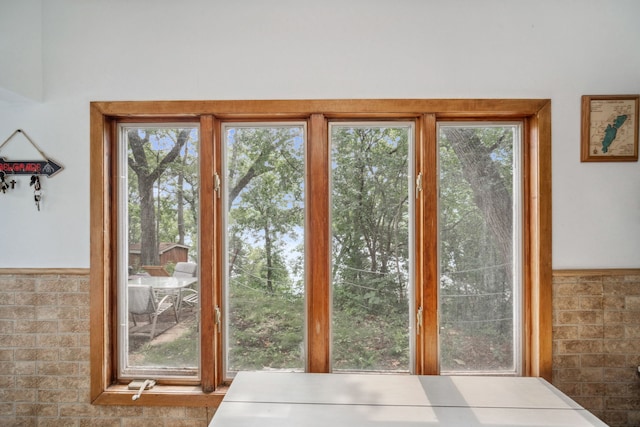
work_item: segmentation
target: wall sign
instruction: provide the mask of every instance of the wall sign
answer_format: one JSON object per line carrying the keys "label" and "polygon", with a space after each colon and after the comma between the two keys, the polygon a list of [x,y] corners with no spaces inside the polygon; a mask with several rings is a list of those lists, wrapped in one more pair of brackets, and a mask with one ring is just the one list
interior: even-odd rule
{"label": "wall sign", "polygon": [[0,155],[0,171],[7,173],[5,174],[24,175],[34,175],[32,174],[45,175],[51,177],[63,169],[63,166],[55,162],[46,155],[22,129],[16,129],[0,146],[0,151],[16,134],[22,134],[39,153],[42,157],[42,160],[26,160],[10,161]]}
{"label": "wall sign", "polygon": [[8,161],[4,158],[0,156],[0,171],[1,171],[7,174],[22,175],[30,175],[37,174],[46,175],[47,177],[51,177],[63,169],[63,167],[51,160],[41,161]]}
{"label": "wall sign", "polygon": [[63,166],[50,159],[28,136],[23,130],[17,128],[0,146],[0,151],[16,134],[22,134],[41,155],[43,159],[37,160],[9,160],[0,156],[0,193],[5,193],[16,188],[17,181],[12,177],[15,175],[31,175],[31,180],[29,186],[34,188],[33,199],[39,212],[43,198],[40,178],[41,174],[50,178],[62,170]]}

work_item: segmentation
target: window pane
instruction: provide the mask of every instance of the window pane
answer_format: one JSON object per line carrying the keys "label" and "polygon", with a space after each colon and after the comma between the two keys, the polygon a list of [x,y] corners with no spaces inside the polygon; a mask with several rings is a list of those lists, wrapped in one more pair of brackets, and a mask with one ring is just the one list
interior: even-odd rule
{"label": "window pane", "polygon": [[119,291],[121,328],[120,333],[121,374],[133,376],[143,374],[159,376],[196,376],[199,364],[198,254],[198,204],[199,196],[198,127],[181,125],[159,127],[152,125],[121,125],[120,188],[121,211],[120,220],[120,282]]}
{"label": "window pane", "polygon": [[227,222],[226,251],[226,310],[228,320],[226,339],[226,369],[229,375],[241,370],[284,369],[304,370],[304,327],[303,239],[304,153],[305,125],[272,125],[225,125]]}
{"label": "window pane", "polygon": [[440,289],[439,293],[440,317],[440,364],[442,372],[495,371],[516,373],[519,366],[516,355],[519,325],[515,318],[520,298],[519,259],[514,242],[519,240],[517,205],[519,207],[518,167],[519,125],[454,125],[439,126],[440,214]]}
{"label": "window pane", "polygon": [[333,307],[332,362],[333,370],[366,371],[410,371],[409,301],[411,297],[410,278],[409,239],[411,199],[409,195],[410,151],[412,132],[410,125],[331,125],[332,209],[331,213],[332,231],[332,289]]}

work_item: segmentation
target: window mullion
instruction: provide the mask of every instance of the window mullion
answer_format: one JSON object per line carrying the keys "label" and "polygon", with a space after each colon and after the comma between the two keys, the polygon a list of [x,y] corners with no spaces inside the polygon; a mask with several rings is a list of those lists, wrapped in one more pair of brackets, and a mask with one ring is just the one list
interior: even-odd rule
{"label": "window mullion", "polygon": [[305,269],[307,330],[306,337],[306,372],[330,372],[330,357],[330,266],[329,181],[329,150],[327,122],[323,114],[313,114],[310,118],[306,154],[307,162],[306,197],[306,231],[305,235],[306,257]]}
{"label": "window mullion", "polygon": [[438,193],[436,119],[435,114],[425,114],[420,117],[417,131],[416,158],[416,175],[422,172],[422,190],[419,194],[416,201],[416,271],[415,312],[422,314],[422,326],[418,333],[416,344],[416,374],[429,375],[439,374],[438,329],[438,256],[438,229],[437,212]]}
{"label": "window mullion", "polygon": [[214,324],[214,308],[216,303],[215,276],[214,271],[218,270],[216,264],[216,249],[215,238],[218,227],[215,209],[218,205],[214,189],[215,156],[214,133],[215,119],[211,116],[201,116],[200,121],[200,171],[201,179],[200,212],[200,282],[200,303],[201,375],[202,389],[206,392],[213,391],[217,382],[215,368],[216,364],[215,343],[217,330]]}

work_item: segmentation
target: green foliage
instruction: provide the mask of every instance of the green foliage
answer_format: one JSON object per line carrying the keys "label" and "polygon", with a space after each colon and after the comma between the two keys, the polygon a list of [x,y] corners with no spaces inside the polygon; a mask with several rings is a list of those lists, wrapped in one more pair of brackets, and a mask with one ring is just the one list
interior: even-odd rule
{"label": "green foliage", "polygon": [[152,366],[181,368],[188,367],[197,367],[199,358],[198,349],[198,334],[196,325],[191,325],[185,333],[173,340],[159,343],[148,343],[136,350],[136,354],[140,354],[142,357],[141,361],[136,364],[140,366],[154,367]]}
{"label": "green foliage", "polygon": [[227,182],[229,199],[228,230],[228,260],[229,264],[228,309],[230,314],[228,344],[228,368],[232,370],[255,369],[301,369],[305,366],[302,353],[304,314],[304,299],[297,285],[294,270],[302,258],[301,237],[303,216],[304,160],[300,126],[242,127],[227,129],[227,157],[228,161]]}
{"label": "green foliage", "polygon": [[[162,242],[175,242],[190,246],[189,252],[192,259],[197,259],[199,173],[198,166],[198,139],[197,130],[193,128],[143,128],[128,129],[128,214],[129,244],[142,244],[143,250],[147,251],[149,245],[158,245]],[[158,259],[145,263],[157,265]]]}
{"label": "green foliage", "polygon": [[368,370],[409,370],[409,301],[409,262],[408,257],[409,247],[409,133],[407,127],[351,126],[334,126],[332,136],[332,210],[333,260],[333,352],[335,369]]}
{"label": "green foliage", "polygon": [[230,274],[234,279],[253,287],[261,287],[274,294],[278,286],[287,289],[291,287],[286,257],[292,259],[291,245],[298,246],[303,223],[303,202],[304,168],[301,127],[240,127],[229,130],[227,145],[228,157],[228,181],[229,203],[228,227]]}
{"label": "green foliage", "polygon": [[[332,299],[332,353],[334,370],[408,371],[410,362],[410,214],[411,210],[409,129],[405,127],[333,125],[331,163]],[[302,129],[296,126],[242,126],[226,129],[227,249],[228,370],[267,369],[304,369],[304,319],[303,248],[305,170]],[[512,259],[505,259],[505,238],[496,234],[495,219],[487,215],[486,206],[500,203],[509,206],[513,191],[513,136],[509,127],[489,126],[461,131],[468,139],[457,141],[444,132],[440,136],[440,292],[441,359],[444,370],[508,369],[512,363],[513,317]],[[178,241],[182,226],[194,253],[197,247],[198,175],[196,146],[187,144],[181,155],[170,161],[155,183],[160,198],[155,201],[158,241]],[[142,237],[139,182],[129,181],[130,242]],[[149,130],[167,149],[178,141],[178,131]],[[151,143],[145,147],[149,170],[159,167],[163,157]],[[189,357],[181,352],[194,346],[182,343],[157,351],[159,360],[174,351],[177,359]],[[185,213],[182,225],[175,220],[181,197]],[[154,349],[149,348],[147,358],[155,363]]]}
{"label": "green foliage", "polygon": [[[334,137],[333,170],[334,293],[334,353],[336,369],[407,370],[409,354],[408,265],[408,134],[406,128],[361,127],[339,127]],[[304,301],[302,292],[302,209],[304,180],[303,151],[297,130],[290,128],[247,128],[232,129],[228,135],[229,239],[229,310],[230,314],[229,351],[229,369],[302,369],[305,361],[301,353],[304,339]]]}
{"label": "green foliage", "polygon": [[[497,205],[504,203],[511,207],[511,200],[504,200],[505,195],[511,198],[514,165],[512,128],[508,126],[462,128],[459,134],[443,131],[440,136],[439,156],[440,168],[440,262],[441,279],[440,290],[440,357],[442,370],[485,370],[513,368],[513,310],[514,296],[512,270],[513,260],[511,253],[506,260],[501,247],[512,247],[512,242],[503,240],[511,238],[511,216],[503,222],[506,238],[496,233],[497,217],[487,217],[487,212],[481,208],[482,203]],[[463,150],[485,169],[470,173]],[[456,139],[461,134],[465,140]],[[500,193],[500,189],[510,190]]]}
{"label": "green foliage", "polygon": [[408,307],[404,314],[395,312],[386,312],[360,317],[361,313],[356,313],[352,310],[338,311],[334,309],[333,332],[333,370],[342,370],[357,371],[361,370],[376,371],[407,371],[409,367],[409,324]]}
{"label": "green foliage", "polygon": [[[462,328],[446,327],[441,334],[441,345],[440,349],[441,369],[445,371],[473,371],[512,370],[514,365],[512,346],[513,344],[511,336],[500,331],[504,329],[509,329],[512,325],[512,320],[508,320],[491,324],[477,324],[471,327]],[[504,326],[499,323],[504,323]]]}
{"label": "green foliage", "polygon": [[302,295],[289,295],[279,292],[275,295],[243,285],[237,284],[232,286],[229,297],[230,331],[228,354],[229,369],[234,370],[277,369],[304,369],[304,360],[302,354],[303,341],[304,299]]}

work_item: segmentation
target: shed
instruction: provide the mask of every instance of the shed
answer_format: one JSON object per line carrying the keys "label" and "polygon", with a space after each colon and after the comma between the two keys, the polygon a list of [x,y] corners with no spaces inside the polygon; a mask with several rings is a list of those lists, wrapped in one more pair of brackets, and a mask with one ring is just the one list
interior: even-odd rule
{"label": "shed", "polygon": [[[165,266],[170,263],[175,264],[178,262],[188,262],[188,257],[189,247],[181,244],[169,242],[160,242],[159,249],[160,265]],[[140,269],[140,261],[141,243],[129,244],[129,266],[133,268],[136,271]]]}

